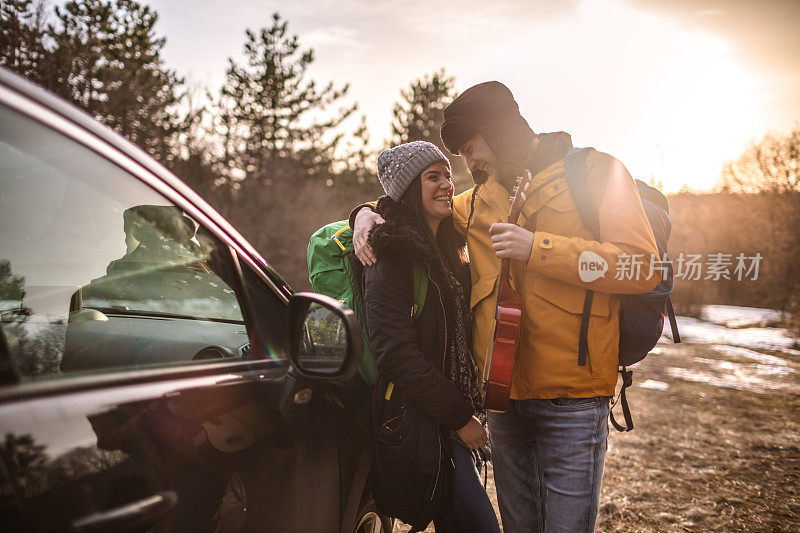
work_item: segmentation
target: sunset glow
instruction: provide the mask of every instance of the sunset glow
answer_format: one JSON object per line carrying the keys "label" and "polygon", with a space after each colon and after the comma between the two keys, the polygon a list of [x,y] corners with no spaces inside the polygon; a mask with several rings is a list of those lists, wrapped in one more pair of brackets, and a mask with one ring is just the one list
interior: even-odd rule
{"label": "sunset glow", "polygon": [[[636,177],[661,183],[666,192],[675,192],[685,185],[694,190],[707,190],[715,185],[723,163],[739,154],[748,142],[775,128],[786,128],[800,118],[784,80],[742,60],[741,49],[718,34],[682,23],[680,19],[637,8],[621,0],[584,1],[576,4],[561,2],[543,4],[508,1],[487,6],[484,2],[464,1],[457,10],[451,4],[408,1],[386,5],[353,0],[341,2],[239,2],[237,10],[219,10],[221,2],[196,3],[172,0],[152,2],[161,14],[160,30],[168,36],[165,52],[168,62],[195,82],[216,88],[222,81],[226,56],[238,57],[244,28],[261,26],[275,9],[286,16],[303,46],[314,48],[317,59],[310,72],[317,80],[350,81],[350,98],[360,104],[359,114],[365,114],[374,147],[379,148],[390,135],[391,106],[399,99],[399,90],[414,79],[443,67],[455,80],[459,90],[488,79],[499,79],[511,88],[534,131],[569,131],[576,146],[590,145],[619,157]],[[215,39],[197,39],[207,27]],[[223,22],[210,13],[225,11]],[[775,103],[780,96],[791,103]],[[345,126],[353,128],[356,117]]]}

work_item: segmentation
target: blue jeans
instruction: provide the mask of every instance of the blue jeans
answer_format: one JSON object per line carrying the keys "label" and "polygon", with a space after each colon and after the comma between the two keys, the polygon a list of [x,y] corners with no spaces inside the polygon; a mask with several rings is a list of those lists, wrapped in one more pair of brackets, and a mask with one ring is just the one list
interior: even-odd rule
{"label": "blue jeans", "polygon": [[500,533],[500,528],[494,509],[482,484],[481,479],[471,452],[460,445],[453,443],[453,457],[455,465],[454,484],[452,498],[442,514],[434,520],[436,533],[449,532]]}
{"label": "blue jeans", "polygon": [[512,400],[506,413],[489,412],[488,419],[492,447],[494,474],[503,528],[506,533],[527,532],[593,532],[598,511],[600,489],[607,446],[609,397]]}

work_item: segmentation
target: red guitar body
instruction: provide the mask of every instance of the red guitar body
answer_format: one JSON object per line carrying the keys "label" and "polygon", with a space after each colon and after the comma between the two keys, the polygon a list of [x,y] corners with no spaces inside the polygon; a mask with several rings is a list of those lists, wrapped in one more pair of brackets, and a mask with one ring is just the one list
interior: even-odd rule
{"label": "red guitar body", "polygon": [[492,350],[490,373],[487,381],[485,405],[486,409],[496,411],[506,411],[509,401],[512,377],[520,331],[522,300],[521,295],[512,289],[509,282],[509,275],[510,259],[503,259],[502,264],[496,316],[495,331]]}
{"label": "red guitar body", "polygon": [[[495,411],[505,411],[509,403],[513,371],[519,339],[522,311],[522,297],[510,286],[510,259],[502,259],[495,319],[495,327],[493,343],[489,361],[489,373],[484,385],[486,391],[485,409]],[[516,223],[525,196],[523,192],[531,179],[531,174],[527,170],[518,181],[508,217],[508,223]]]}

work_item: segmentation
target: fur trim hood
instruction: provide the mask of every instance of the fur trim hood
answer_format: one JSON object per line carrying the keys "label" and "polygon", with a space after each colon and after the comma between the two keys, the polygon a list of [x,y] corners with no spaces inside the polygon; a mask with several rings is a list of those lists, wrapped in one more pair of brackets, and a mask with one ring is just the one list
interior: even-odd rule
{"label": "fur trim hood", "polygon": [[371,230],[368,236],[368,243],[379,261],[386,259],[396,261],[422,260],[428,263],[437,255],[433,246],[418,229],[411,215],[403,205],[388,196],[384,196],[379,199],[375,211],[384,218],[385,223],[377,225]]}

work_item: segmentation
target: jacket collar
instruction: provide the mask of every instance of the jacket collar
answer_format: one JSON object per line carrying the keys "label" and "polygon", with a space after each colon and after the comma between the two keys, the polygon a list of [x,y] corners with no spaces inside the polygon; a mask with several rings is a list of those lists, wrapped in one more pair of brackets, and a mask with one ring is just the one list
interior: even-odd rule
{"label": "jacket collar", "polygon": [[496,218],[504,222],[507,218],[511,203],[509,197],[508,191],[494,179],[491,175],[481,186],[477,187],[477,197],[489,206]]}
{"label": "jacket collar", "polygon": [[377,225],[369,232],[368,243],[379,261],[386,259],[397,261],[422,261],[428,263],[436,256],[436,252],[432,244],[419,230],[405,207],[388,196],[379,198],[375,211],[384,218],[385,223]]}

